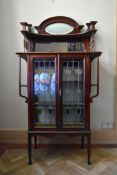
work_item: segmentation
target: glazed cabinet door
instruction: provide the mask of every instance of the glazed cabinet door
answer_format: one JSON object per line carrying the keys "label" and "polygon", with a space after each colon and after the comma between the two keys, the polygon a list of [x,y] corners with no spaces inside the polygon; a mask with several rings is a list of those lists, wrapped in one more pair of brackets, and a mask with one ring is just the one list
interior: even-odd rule
{"label": "glazed cabinet door", "polygon": [[30,113],[31,113],[32,110],[32,114],[30,114],[30,121],[32,124],[32,126],[30,122],[30,125],[33,129],[39,130],[48,129],[53,130],[57,128],[57,122],[56,118],[57,112],[57,94],[56,96],[57,89],[56,84],[57,80],[56,71],[56,57],[52,56],[47,56],[41,55],[43,56],[36,56],[31,58],[31,76],[32,82],[31,84],[32,88],[30,91],[32,92],[31,95],[32,100],[31,98],[32,103]]}
{"label": "glazed cabinet door", "polygon": [[64,130],[75,130],[80,129],[85,127],[85,103],[85,63],[84,58],[75,57],[71,56],[72,57],[61,57],[59,66],[62,71],[60,73],[60,79],[59,94],[61,107],[62,119],[61,118],[62,128]]}

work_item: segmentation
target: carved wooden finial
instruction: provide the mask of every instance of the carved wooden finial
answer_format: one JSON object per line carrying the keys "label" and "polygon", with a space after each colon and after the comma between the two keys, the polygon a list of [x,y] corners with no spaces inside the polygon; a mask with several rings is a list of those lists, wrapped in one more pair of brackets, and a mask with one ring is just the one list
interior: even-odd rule
{"label": "carved wooden finial", "polygon": [[26,26],[27,28],[28,24],[27,22],[20,22],[20,23],[23,27],[23,31],[26,31]]}
{"label": "carved wooden finial", "polygon": [[91,22],[87,23],[86,24],[88,28],[87,30],[89,31],[90,30],[96,30],[95,27],[95,26],[97,22],[98,21],[89,21]]}
{"label": "carved wooden finial", "polygon": [[27,22],[20,22],[20,23],[23,27],[23,31],[27,31],[27,29],[30,33],[30,29],[32,26],[32,24],[28,24]]}
{"label": "carved wooden finial", "polygon": [[91,29],[94,30],[95,30],[95,26],[97,22],[98,21],[92,21],[90,22],[91,26]]}
{"label": "carved wooden finial", "polygon": [[32,25],[33,24],[27,24],[28,28],[28,31],[31,32],[32,32],[32,27],[31,29]]}
{"label": "carved wooden finial", "polygon": [[87,28],[88,26],[87,31],[91,30],[90,29],[91,24],[90,23],[86,23]]}

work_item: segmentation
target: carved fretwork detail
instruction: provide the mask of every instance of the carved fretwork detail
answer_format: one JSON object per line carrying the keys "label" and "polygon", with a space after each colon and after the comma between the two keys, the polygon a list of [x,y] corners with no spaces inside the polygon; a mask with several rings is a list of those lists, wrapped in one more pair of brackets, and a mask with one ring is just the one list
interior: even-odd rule
{"label": "carved fretwork detail", "polygon": [[35,42],[31,42],[30,40],[30,51],[33,52],[35,51],[36,43]]}
{"label": "carved fretwork detail", "polygon": [[25,38],[24,39],[24,49],[27,49],[25,50],[30,51],[30,45],[29,41]]}
{"label": "carved fretwork detail", "polygon": [[90,39],[89,48],[90,46],[90,51],[94,51],[95,49],[95,44],[94,35],[92,35]]}

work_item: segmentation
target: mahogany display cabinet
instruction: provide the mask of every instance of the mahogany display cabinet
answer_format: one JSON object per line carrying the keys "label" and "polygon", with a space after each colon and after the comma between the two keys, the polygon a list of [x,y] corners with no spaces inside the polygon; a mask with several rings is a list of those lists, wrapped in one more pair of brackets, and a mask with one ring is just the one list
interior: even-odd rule
{"label": "mahogany display cabinet", "polygon": [[[84,145],[84,137],[88,138],[87,139],[87,154],[88,164],[92,163],[90,159],[91,149],[91,142],[90,119],[90,104],[93,100],[94,97],[98,96],[99,92],[99,57],[101,54],[101,52],[95,50],[95,45],[94,36],[97,30],[95,29],[96,21],[92,21],[86,24],[87,29],[83,30],[84,25],[79,25],[77,22],[70,18],[62,16],[58,16],[49,18],[44,21],[38,26],[34,27],[26,22],[21,22],[23,29],[21,32],[24,37],[24,52],[18,52],[19,57],[19,95],[24,98],[28,104],[28,146],[29,164],[33,163],[31,154],[32,150],[32,138],[34,138],[35,146],[37,146],[37,136],[48,136],[62,134],[71,135],[71,137],[74,135],[81,135],[81,149]],[[27,66],[27,84],[22,83],[21,71],[22,59],[26,60]],[[91,81],[91,66],[94,59],[96,59],[96,63],[97,65],[96,69],[97,73],[96,79],[96,83],[93,84]],[[91,89],[92,87],[96,88],[96,93],[91,97]],[[27,88],[27,97],[23,95],[22,88]]]}

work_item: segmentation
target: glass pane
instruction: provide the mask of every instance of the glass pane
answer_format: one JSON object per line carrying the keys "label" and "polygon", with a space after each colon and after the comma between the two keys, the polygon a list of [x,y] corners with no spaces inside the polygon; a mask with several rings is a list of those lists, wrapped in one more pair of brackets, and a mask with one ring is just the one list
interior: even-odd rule
{"label": "glass pane", "polygon": [[63,127],[71,127],[75,128],[82,127],[84,126],[83,109],[84,109],[83,92],[83,60],[81,59],[67,59],[63,61],[63,73],[62,80],[63,90],[62,88],[63,94],[62,98],[63,102],[63,107],[62,105],[63,113]]}
{"label": "glass pane", "polygon": [[35,117],[34,119],[35,123],[35,127],[50,127],[48,128],[56,127],[56,122],[55,118],[56,114],[56,98],[55,91],[56,93],[56,88],[55,83],[56,85],[55,70],[55,59],[37,58],[33,60],[34,76],[34,94],[35,100],[34,107]]}

